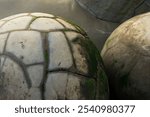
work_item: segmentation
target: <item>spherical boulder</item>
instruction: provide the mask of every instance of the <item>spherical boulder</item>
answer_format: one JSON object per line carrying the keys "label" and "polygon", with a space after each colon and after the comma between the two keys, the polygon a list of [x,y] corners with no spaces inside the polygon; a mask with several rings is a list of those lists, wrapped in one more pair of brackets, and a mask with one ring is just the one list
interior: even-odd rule
{"label": "spherical boulder", "polygon": [[[142,5],[147,1],[139,0],[129,0],[131,1],[123,0],[76,0],[79,4],[81,6],[88,11],[94,15],[98,18],[102,20],[105,20],[111,22],[117,22],[115,23],[120,22],[125,21],[125,20],[130,18],[134,15],[136,14],[136,10],[141,8],[141,4]],[[145,7],[143,8],[145,8],[145,12],[150,10],[148,9],[150,8]],[[143,9],[139,10],[142,11],[142,10]]]}
{"label": "spherical boulder", "polygon": [[150,99],[150,13],[146,13],[135,17],[127,21],[118,27],[111,35],[106,42],[102,50],[101,54],[104,61],[104,64],[109,77],[110,89],[110,94],[113,99]]}
{"label": "spherical boulder", "polygon": [[89,39],[84,31],[76,25],[70,23],[56,16],[50,14],[40,13],[23,13],[12,16],[0,20],[0,99],[108,99],[108,89],[107,78],[104,72],[99,52]]}

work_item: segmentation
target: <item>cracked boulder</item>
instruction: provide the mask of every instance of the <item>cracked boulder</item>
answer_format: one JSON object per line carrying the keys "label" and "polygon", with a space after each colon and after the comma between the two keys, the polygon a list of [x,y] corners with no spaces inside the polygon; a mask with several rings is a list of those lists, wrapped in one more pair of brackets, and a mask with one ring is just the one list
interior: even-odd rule
{"label": "cracked boulder", "polygon": [[103,65],[98,51],[96,47],[92,43],[89,39],[84,31],[76,25],[70,23],[66,21],[61,18],[50,14],[40,13],[24,13],[8,17],[0,20],[0,99],[40,99],[104,99],[108,99],[108,85],[107,78],[103,69]]}
{"label": "cracked boulder", "polygon": [[102,58],[103,58],[107,73],[109,77],[110,89],[110,94],[113,99],[150,99],[150,13],[146,13],[135,17],[127,21],[118,27],[111,35],[106,41],[101,53]]}
{"label": "cracked boulder", "polygon": [[[127,0],[76,0],[80,5],[81,6],[94,15],[98,18],[102,20],[104,20],[112,22],[119,22],[127,19],[135,15],[137,11],[137,10],[141,9],[139,8],[144,6],[141,5],[146,4],[146,0],[129,0],[131,1]],[[144,7],[146,8],[144,11],[144,12],[149,11],[149,8]],[[142,9],[141,11],[143,11]]]}

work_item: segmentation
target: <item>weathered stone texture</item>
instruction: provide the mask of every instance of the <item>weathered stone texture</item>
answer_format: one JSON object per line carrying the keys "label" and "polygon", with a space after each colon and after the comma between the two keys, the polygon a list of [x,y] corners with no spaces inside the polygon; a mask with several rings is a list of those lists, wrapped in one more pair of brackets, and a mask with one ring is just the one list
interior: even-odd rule
{"label": "weathered stone texture", "polygon": [[127,21],[118,27],[111,35],[106,42],[103,49],[101,53],[107,72],[109,76],[110,85],[110,87],[112,93],[110,93],[115,95],[114,99],[150,99],[150,69],[150,17],[150,13],[146,13],[135,17]]}

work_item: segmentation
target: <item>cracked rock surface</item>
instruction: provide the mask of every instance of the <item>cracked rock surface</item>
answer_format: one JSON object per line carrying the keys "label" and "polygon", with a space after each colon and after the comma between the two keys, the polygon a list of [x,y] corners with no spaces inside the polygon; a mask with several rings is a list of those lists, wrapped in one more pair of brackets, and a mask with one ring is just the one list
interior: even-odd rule
{"label": "cracked rock surface", "polygon": [[0,20],[0,99],[108,99],[108,85],[107,78],[104,72],[102,62],[99,53],[97,49],[89,39],[84,31],[76,25],[74,25],[56,16],[50,14],[40,13],[24,13],[11,16]]}

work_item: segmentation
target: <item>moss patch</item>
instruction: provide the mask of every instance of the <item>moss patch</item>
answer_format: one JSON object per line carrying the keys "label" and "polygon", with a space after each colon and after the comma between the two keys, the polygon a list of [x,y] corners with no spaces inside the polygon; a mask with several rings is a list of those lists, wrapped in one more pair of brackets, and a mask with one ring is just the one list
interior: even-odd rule
{"label": "moss patch", "polygon": [[[85,53],[87,60],[88,65],[89,67],[88,66],[89,75],[96,77],[97,77],[97,72],[100,66],[99,67],[99,63],[102,64],[102,60],[100,56],[100,54],[98,50],[95,46],[90,40],[88,37],[84,40],[81,40],[81,46],[85,49]],[[102,68],[102,65],[101,66]]]}
{"label": "moss patch", "polygon": [[119,78],[120,87],[123,88],[123,87],[127,87],[129,83],[129,77],[130,73],[129,72],[127,73],[122,74]]}
{"label": "moss patch", "polygon": [[[95,95],[95,99],[108,99],[109,94],[108,81],[107,77],[103,69],[104,69],[103,64],[104,66],[102,59],[98,50],[95,46],[90,40],[87,36],[85,39],[78,39],[79,41],[75,43],[79,43],[84,49],[85,54],[87,61],[88,66],[89,76],[94,77],[96,82],[95,85],[95,91],[92,91],[88,90],[91,92],[95,92],[95,93],[94,97]],[[94,94],[94,93],[90,94],[88,91],[87,93],[88,94],[87,96],[89,99],[89,95],[92,95]],[[86,83],[86,84],[88,87],[92,87],[93,86],[88,84],[90,83]],[[91,97],[90,98],[91,100]]]}
{"label": "moss patch", "polygon": [[107,77],[104,71],[101,69],[100,78],[102,81],[106,82],[107,78]]}
{"label": "moss patch", "polygon": [[75,27],[81,34],[86,35],[86,33],[81,27],[70,20],[67,20],[61,17],[57,17],[67,22]]}
{"label": "moss patch", "polygon": [[48,50],[45,50],[45,54],[44,55],[46,63],[48,63],[49,59],[49,55]]}
{"label": "moss patch", "polygon": [[97,94],[96,99],[109,99],[109,88],[107,75],[105,73],[103,69],[99,69],[97,83]]}
{"label": "moss patch", "polygon": [[86,99],[92,100],[93,99],[95,99],[96,87],[96,83],[94,79],[86,79],[83,83],[82,81],[81,87],[82,85],[82,91],[83,95],[87,98]]}

